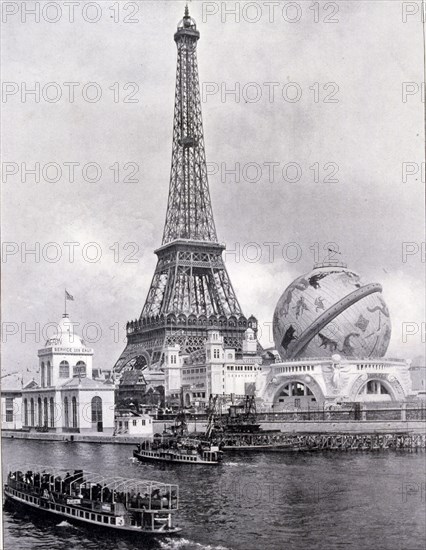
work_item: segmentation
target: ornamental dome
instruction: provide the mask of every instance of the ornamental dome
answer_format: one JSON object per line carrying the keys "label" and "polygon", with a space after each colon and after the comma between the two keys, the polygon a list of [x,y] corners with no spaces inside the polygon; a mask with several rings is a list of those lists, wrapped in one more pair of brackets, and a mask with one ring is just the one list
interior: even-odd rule
{"label": "ornamental dome", "polygon": [[316,264],[311,272],[298,278],[288,286],[277,303],[273,320],[273,333],[276,348],[283,359],[290,359],[308,357],[329,357],[337,353],[345,357],[383,357],[389,345],[391,333],[391,323],[388,309],[382,297],[382,286],[376,283],[364,284],[358,274],[348,269],[345,264],[337,262],[329,262],[321,264]]}
{"label": "ornamental dome", "polygon": [[70,320],[67,314],[64,314],[62,318],[59,322],[56,334],[55,334],[46,341],[45,347],[56,346],[60,346],[78,348],[82,348],[86,347],[83,339],[78,335],[74,331],[73,323]]}

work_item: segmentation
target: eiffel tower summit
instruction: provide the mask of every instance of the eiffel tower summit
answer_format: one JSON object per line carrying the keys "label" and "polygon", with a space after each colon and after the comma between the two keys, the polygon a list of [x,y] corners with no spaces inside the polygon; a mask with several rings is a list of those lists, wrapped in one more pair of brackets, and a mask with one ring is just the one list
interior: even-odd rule
{"label": "eiffel tower summit", "polygon": [[257,320],[253,316],[246,318],[243,314],[231,282],[222,257],[225,245],[218,242],[211,202],[207,173],[197,59],[197,45],[200,35],[186,5],[183,19],[179,23],[174,37],[177,47],[177,64],[171,170],[167,211],[161,247],[155,250],[158,260],[149,291],[139,319],[127,322],[127,345],[114,367],[116,375],[125,370],[136,370],[159,367],[162,361],[165,346],[179,345],[182,354],[189,354],[203,348],[207,339],[207,329],[218,329],[226,346],[241,352],[245,331],[251,328],[257,336]]}

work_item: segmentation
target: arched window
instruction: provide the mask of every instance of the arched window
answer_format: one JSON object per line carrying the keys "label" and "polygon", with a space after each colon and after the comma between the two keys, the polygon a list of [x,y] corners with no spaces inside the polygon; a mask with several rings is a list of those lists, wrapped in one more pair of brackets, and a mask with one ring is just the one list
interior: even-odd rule
{"label": "arched window", "polygon": [[62,360],[59,366],[59,378],[69,378],[70,376],[70,367],[68,361],[64,360],[63,362]]}
{"label": "arched window", "polygon": [[46,371],[47,385],[49,388],[52,384],[52,371],[50,361],[47,362]]}
{"label": "arched window", "polygon": [[35,413],[34,400],[35,399],[31,398],[30,403],[30,414],[31,426],[35,426]]}
{"label": "arched window", "polygon": [[78,426],[78,418],[77,405],[77,401],[76,397],[73,397],[72,400],[72,426],[73,428],[77,428]]}
{"label": "arched window", "polygon": [[91,419],[92,423],[95,423],[102,422],[102,400],[100,397],[96,396],[92,398],[91,403]]}
{"label": "arched window", "polygon": [[44,398],[44,426],[48,426],[48,402],[47,398]]}
{"label": "arched window", "polygon": [[41,364],[41,386],[44,387],[45,387],[45,365],[43,361]]}
{"label": "arched window", "polygon": [[55,427],[55,423],[54,404],[54,400],[52,396],[50,399],[49,405],[50,409],[50,427]]}
{"label": "arched window", "polygon": [[86,377],[86,363],[83,361],[78,361],[76,365],[73,370],[74,372],[73,371],[74,376],[85,377]]}
{"label": "arched window", "polygon": [[69,404],[68,399],[66,396],[64,399],[64,413],[65,427],[68,428],[69,426]]}
{"label": "arched window", "polygon": [[42,404],[42,401],[40,397],[39,396],[37,404],[38,406],[38,425],[41,427],[43,424]]}
{"label": "arched window", "polygon": [[28,401],[25,397],[24,402],[24,425],[27,426],[28,426]]}

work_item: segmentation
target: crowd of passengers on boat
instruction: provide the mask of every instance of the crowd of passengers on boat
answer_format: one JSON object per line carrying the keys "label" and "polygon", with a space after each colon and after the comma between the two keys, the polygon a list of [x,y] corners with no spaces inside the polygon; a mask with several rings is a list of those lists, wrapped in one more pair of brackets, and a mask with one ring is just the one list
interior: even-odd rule
{"label": "crowd of passengers on boat", "polygon": [[188,450],[189,451],[197,450],[198,452],[202,452],[204,450],[202,441],[190,441],[183,439],[169,438],[171,439],[165,439],[158,441],[154,439],[152,442],[148,440],[143,441],[137,445],[138,453],[142,450],[155,451],[161,451],[167,449],[177,450],[184,451]]}
{"label": "crowd of passengers on boat", "polygon": [[67,499],[78,499],[78,504],[82,506],[100,503],[122,504],[129,508],[144,509],[168,509],[177,507],[177,491],[158,488],[154,488],[149,492],[136,492],[133,488],[129,491],[111,490],[106,484],[94,483],[85,480],[82,470],[75,470],[72,476],[68,471],[64,477],[51,475],[45,472],[40,473],[29,470],[25,473],[18,471],[9,473],[8,479],[10,485],[25,492],[37,495],[61,503],[67,503]]}

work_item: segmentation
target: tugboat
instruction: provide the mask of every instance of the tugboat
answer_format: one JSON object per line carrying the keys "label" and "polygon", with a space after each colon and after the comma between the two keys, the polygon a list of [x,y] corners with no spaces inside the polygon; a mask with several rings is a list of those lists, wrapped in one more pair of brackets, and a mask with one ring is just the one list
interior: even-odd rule
{"label": "tugboat", "polygon": [[163,434],[156,434],[153,441],[144,441],[137,445],[137,449],[133,453],[133,457],[140,461],[157,461],[173,463],[216,465],[222,460],[223,451],[209,439],[199,439],[188,435],[187,425],[184,412],[182,411],[176,416],[175,425],[168,429],[164,430]]}
{"label": "tugboat", "polygon": [[108,476],[76,470],[71,474],[65,470],[56,470],[33,466],[28,469],[24,468],[9,472],[4,489],[5,500],[15,505],[21,505],[30,510],[46,513],[71,522],[77,522],[128,533],[150,535],[169,535],[177,533],[182,530],[172,525],[172,515],[178,508],[178,486],[151,481]]}

